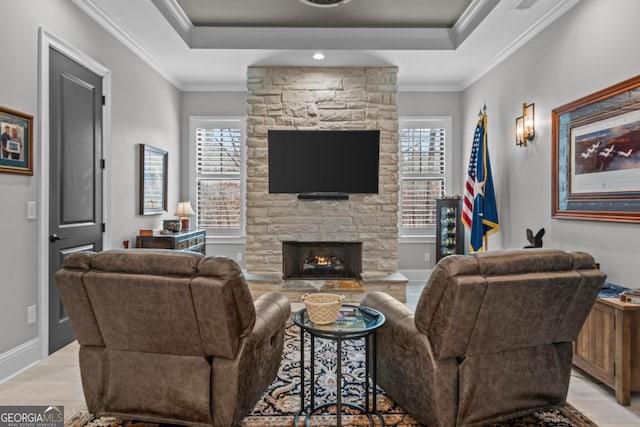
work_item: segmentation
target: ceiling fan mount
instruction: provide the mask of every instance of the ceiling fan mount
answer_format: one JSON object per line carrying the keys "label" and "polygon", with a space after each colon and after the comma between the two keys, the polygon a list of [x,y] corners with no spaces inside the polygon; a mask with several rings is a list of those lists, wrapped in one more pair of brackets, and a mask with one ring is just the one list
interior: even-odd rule
{"label": "ceiling fan mount", "polygon": [[298,0],[302,3],[310,6],[317,7],[327,8],[330,7],[335,7],[349,2],[351,0]]}

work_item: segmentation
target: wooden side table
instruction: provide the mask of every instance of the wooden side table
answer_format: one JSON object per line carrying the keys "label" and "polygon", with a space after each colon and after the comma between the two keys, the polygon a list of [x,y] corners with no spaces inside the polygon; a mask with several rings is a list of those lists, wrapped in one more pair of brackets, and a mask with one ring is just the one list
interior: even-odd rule
{"label": "wooden side table", "polygon": [[630,392],[640,391],[640,304],[622,302],[617,298],[598,298],[574,343],[574,351],[573,364],[582,370],[615,390],[616,400],[620,405],[630,405]]}
{"label": "wooden side table", "polygon": [[206,248],[206,230],[188,230],[185,231],[167,234],[154,234],[151,236],[137,236],[136,241],[136,248],[169,249],[198,252],[204,255]]}

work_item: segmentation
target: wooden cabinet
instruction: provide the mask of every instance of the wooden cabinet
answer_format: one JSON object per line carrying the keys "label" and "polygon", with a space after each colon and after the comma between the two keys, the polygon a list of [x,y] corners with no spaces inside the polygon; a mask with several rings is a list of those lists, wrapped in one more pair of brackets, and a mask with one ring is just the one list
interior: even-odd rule
{"label": "wooden cabinet", "polygon": [[593,307],[574,344],[574,351],[573,364],[577,367],[614,389],[617,402],[622,405],[630,405],[630,392],[640,391],[640,305],[622,302],[617,298],[598,298]]}
{"label": "wooden cabinet", "polygon": [[136,248],[170,249],[197,252],[205,254],[206,240],[206,230],[195,230],[193,231],[187,231],[168,234],[155,234],[151,236],[137,236],[136,241]]}
{"label": "wooden cabinet", "polygon": [[461,220],[461,199],[458,197],[436,199],[436,262],[447,255],[464,253],[464,229]]}

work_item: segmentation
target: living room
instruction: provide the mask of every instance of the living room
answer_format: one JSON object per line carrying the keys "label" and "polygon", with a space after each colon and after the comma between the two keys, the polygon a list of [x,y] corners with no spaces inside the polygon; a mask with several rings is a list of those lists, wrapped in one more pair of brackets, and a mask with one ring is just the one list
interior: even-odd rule
{"label": "living room", "polygon": [[[247,120],[247,68],[237,77],[243,84],[192,82],[187,86],[148,58],[142,59],[129,47],[136,42],[123,33],[116,37],[97,23],[99,7],[90,16],[92,2],[60,0],[36,1],[6,0],[0,4],[3,28],[11,37],[4,49],[0,82],[1,106],[30,114],[34,117],[34,176],[0,174],[0,194],[6,226],[0,250],[0,268],[4,273],[0,293],[0,379],[8,378],[47,355],[47,331],[41,318],[45,315],[47,272],[39,267],[47,253],[48,181],[42,160],[46,154],[42,86],[42,39],[52,46],[69,47],[107,68],[109,93],[106,103],[110,123],[105,140],[105,248],[122,248],[122,241],[134,239],[140,229],[160,229],[162,219],[172,218],[177,202],[193,199],[190,120],[194,117]],[[532,8],[544,6],[557,11],[518,40],[483,62],[483,66],[454,83],[437,85],[428,80],[403,83],[403,68],[398,69],[397,118],[451,117],[451,174],[447,194],[461,194],[479,108],[487,106],[492,166],[501,231],[489,237],[489,249],[521,248],[527,244],[525,230],[545,228],[544,247],[591,252],[611,282],[635,289],[638,228],[633,223],[552,219],[552,110],[637,75],[640,68],[640,57],[627,47],[640,36],[635,17],[640,14],[640,5],[634,0],[607,2],[601,0],[561,1],[555,10],[544,0]],[[168,151],[168,212],[161,216],[139,216],[137,147],[141,142]],[[415,239],[399,237],[396,245],[398,267],[412,281],[424,281],[435,262],[435,239]],[[522,114],[522,102],[535,103],[536,137],[526,148],[515,146],[515,119]],[[243,268],[250,259],[244,239],[209,239],[207,254],[223,254],[239,260]],[[36,218],[26,218],[27,202],[37,202]],[[27,324],[26,308],[36,306],[37,321]],[[245,51],[229,49],[226,54],[243,56]],[[272,66],[278,61],[266,62],[246,66]],[[397,64],[378,62],[375,66],[393,67]],[[330,65],[361,66],[360,62]],[[158,10],[148,19],[161,19]],[[491,32],[485,23],[478,31]],[[423,62],[415,68],[435,66]],[[294,61],[279,65],[298,66]]]}

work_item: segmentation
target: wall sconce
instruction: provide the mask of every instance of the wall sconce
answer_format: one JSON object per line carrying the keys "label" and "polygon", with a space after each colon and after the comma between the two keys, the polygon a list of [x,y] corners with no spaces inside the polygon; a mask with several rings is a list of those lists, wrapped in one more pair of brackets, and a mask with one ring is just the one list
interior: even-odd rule
{"label": "wall sconce", "polygon": [[523,115],[517,118],[516,119],[516,146],[527,147],[527,141],[531,141],[535,137],[534,114],[534,103],[529,104],[523,103]]}

